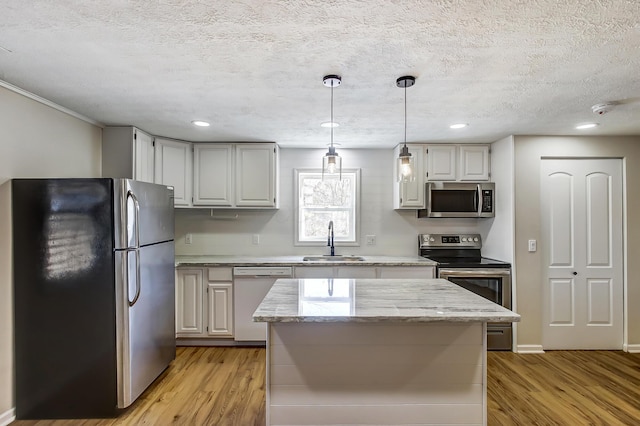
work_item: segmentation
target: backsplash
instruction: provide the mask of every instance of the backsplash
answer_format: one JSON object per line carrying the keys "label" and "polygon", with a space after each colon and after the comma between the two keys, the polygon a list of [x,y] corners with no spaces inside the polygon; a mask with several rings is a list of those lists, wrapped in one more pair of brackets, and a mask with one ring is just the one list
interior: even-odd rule
{"label": "backsplash", "polygon": [[[280,210],[216,210],[206,209],[176,209],[176,255],[241,255],[254,256],[328,254],[328,249],[325,245],[313,246],[294,246],[294,168],[319,168],[324,150],[308,149],[280,149]],[[414,210],[392,210],[393,150],[350,150],[340,149],[339,153],[343,158],[343,168],[361,168],[360,246],[343,246],[336,244],[336,254],[411,256],[417,254],[417,233],[443,233],[456,231],[483,233],[490,228],[486,222],[495,219],[417,219]],[[372,246],[366,245],[366,235],[376,235],[376,244]],[[192,244],[185,244],[186,233],[192,234]],[[259,244],[254,244],[254,238],[257,234]]]}

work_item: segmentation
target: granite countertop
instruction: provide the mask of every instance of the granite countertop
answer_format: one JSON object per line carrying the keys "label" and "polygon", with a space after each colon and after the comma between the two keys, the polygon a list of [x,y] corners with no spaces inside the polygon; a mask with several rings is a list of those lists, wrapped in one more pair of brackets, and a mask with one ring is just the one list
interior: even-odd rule
{"label": "granite countertop", "polygon": [[[392,256],[358,256],[365,259],[362,261],[335,260],[303,261],[303,256],[271,256],[267,257],[237,256],[196,255],[188,256],[179,255],[175,257],[176,266],[199,266],[203,267],[214,266],[295,266],[310,265],[314,266],[325,265],[329,266],[338,265],[369,266],[436,266],[437,263],[429,259],[417,256],[396,257]],[[318,255],[317,257],[330,257]]]}
{"label": "granite countertop", "polygon": [[520,315],[444,279],[278,279],[253,315],[254,322],[461,322],[520,322]]}

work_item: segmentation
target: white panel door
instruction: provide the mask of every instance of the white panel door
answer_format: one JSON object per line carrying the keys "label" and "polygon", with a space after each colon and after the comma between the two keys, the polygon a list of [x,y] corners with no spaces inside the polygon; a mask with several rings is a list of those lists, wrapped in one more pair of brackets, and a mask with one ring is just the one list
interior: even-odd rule
{"label": "white panel door", "polygon": [[177,274],[176,299],[176,330],[178,337],[192,336],[197,335],[203,335],[204,331],[203,316],[203,297],[204,293],[203,284],[203,269],[178,269]]}
{"label": "white panel door", "polygon": [[266,144],[236,144],[236,177],[235,182],[236,200],[236,205],[240,207],[274,207],[276,203],[276,148],[275,144]]}
{"label": "white panel door", "polygon": [[232,173],[233,169],[233,145],[229,144],[194,144],[194,190],[193,205],[218,206],[225,206],[229,207],[233,205],[233,177]]}
{"label": "white panel door", "polygon": [[192,202],[192,160],[193,162],[192,148],[190,143],[157,138],[155,139],[155,183],[161,184],[174,187],[174,202],[175,206],[190,206]]}
{"label": "white panel door", "polygon": [[489,180],[489,145],[459,145],[459,180],[466,181],[484,181]]}
{"label": "white panel door", "polygon": [[154,150],[153,137],[137,129],[134,132],[135,159],[134,168],[134,179],[140,181],[154,183]]}
{"label": "white panel door", "polygon": [[427,181],[453,181],[457,179],[456,165],[457,153],[457,145],[428,145],[426,157],[427,157]]}
{"label": "white panel door", "polygon": [[623,342],[623,266],[622,225],[622,169],[621,160],[611,159],[542,159],[541,171],[542,245],[545,273],[543,288],[543,349],[621,349]]}

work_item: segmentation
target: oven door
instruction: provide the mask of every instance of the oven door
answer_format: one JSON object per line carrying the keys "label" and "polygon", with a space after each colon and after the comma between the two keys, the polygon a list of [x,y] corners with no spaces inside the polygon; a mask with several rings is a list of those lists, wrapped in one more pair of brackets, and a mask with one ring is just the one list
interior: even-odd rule
{"label": "oven door", "polygon": [[[438,268],[438,277],[446,279],[487,299],[508,309],[511,309],[511,283],[510,268]],[[512,324],[508,323],[487,323],[487,350],[512,350],[513,339],[512,332]]]}
{"label": "oven door", "polygon": [[510,310],[511,308],[511,277],[509,268],[438,268],[438,277],[448,280],[458,285]]}

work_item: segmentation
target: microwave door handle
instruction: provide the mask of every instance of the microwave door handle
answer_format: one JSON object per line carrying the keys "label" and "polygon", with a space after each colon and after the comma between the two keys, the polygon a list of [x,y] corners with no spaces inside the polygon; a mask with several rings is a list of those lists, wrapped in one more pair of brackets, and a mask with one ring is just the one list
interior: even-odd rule
{"label": "microwave door handle", "polygon": [[477,184],[476,195],[476,201],[477,205],[476,206],[477,214],[479,217],[482,213],[482,208],[481,195],[482,193],[481,184]]}

